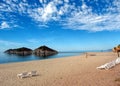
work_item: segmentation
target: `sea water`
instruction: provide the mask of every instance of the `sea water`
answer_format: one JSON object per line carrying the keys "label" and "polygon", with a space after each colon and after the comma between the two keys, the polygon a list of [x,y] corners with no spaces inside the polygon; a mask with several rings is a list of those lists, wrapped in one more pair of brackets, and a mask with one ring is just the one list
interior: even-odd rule
{"label": "sea water", "polygon": [[51,59],[56,58],[60,58],[72,56],[76,56],[82,54],[84,53],[82,52],[59,52],[58,54],[50,56],[44,57],[32,55],[26,56],[25,56],[12,55],[11,53],[11,55],[4,53],[2,53],[1,51],[0,56],[0,64],[8,63],[19,62],[27,61],[38,60]]}

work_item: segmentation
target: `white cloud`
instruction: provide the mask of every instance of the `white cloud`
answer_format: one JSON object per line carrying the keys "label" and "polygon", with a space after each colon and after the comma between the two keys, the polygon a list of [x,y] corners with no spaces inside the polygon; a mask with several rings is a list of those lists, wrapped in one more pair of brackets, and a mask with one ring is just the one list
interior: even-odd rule
{"label": "white cloud", "polygon": [[63,0],[67,3],[69,3],[69,0]]}
{"label": "white cloud", "polygon": [[63,1],[61,0],[55,0],[53,1],[57,4],[63,4]]}
{"label": "white cloud", "polygon": [[81,9],[82,10],[74,11],[72,14],[72,16],[64,20],[65,24],[63,24],[63,28],[71,29],[76,30],[83,30],[94,31],[98,31],[109,30],[107,31],[114,30],[120,30],[120,7],[119,5],[120,1],[116,0],[117,1],[113,2],[116,7],[115,9],[112,5],[109,6],[113,9],[112,10],[108,8],[109,9],[104,8],[106,9],[102,9],[108,11],[108,13],[103,14],[99,14],[92,12],[93,9],[89,7],[84,3],[82,4]]}
{"label": "white cloud", "polygon": [[[50,43],[54,42],[52,41],[56,39],[54,37],[52,38],[38,38],[40,39],[32,38],[25,41],[28,43],[30,43],[34,45],[35,44],[40,44],[38,45],[42,44],[40,45],[44,44],[47,44],[49,42]],[[51,33],[53,33],[52,31]]]}
{"label": "white cloud", "polygon": [[44,0],[39,0],[40,3],[44,3],[46,1]]}
{"label": "white cloud", "polygon": [[111,30],[120,30],[120,24],[119,26],[120,20],[119,21],[120,15],[113,15],[105,14],[107,15],[102,15],[100,16],[96,15],[82,16],[84,15],[77,17],[79,16],[74,16],[74,17],[70,19],[71,18],[68,19],[66,24],[64,26],[69,28],[72,29],[77,30],[81,30],[96,31]]}
{"label": "white cloud", "polygon": [[48,2],[46,1],[48,0],[39,0],[39,2],[43,4]]}
{"label": "white cloud", "polygon": [[3,21],[1,24],[0,29],[10,28],[8,27],[10,27],[7,22]]}
{"label": "white cloud", "polygon": [[85,10],[88,8],[86,4],[84,2],[81,7],[84,11]]}
{"label": "white cloud", "polygon": [[40,24],[37,26],[44,28],[49,28],[49,26],[45,24]]}
{"label": "white cloud", "polygon": [[[0,51],[3,51],[9,48],[18,48],[16,47],[20,48],[18,47],[29,46],[23,43],[16,42],[7,40],[4,40],[0,39],[0,44]],[[5,46],[3,47],[1,47],[1,46]]]}
{"label": "white cloud", "polygon": [[5,21],[2,21],[0,27],[0,29],[11,29],[19,27],[21,27],[13,22],[16,22],[12,20],[12,21],[9,22],[9,23]]}
{"label": "white cloud", "polygon": [[39,43],[41,41],[37,39],[28,39],[30,40],[26,40],[30,43]]}
{"label": "white cloud", "polygon": [[[84,0],[79,1],[83,4],[79,5],[77,5],[77,3],[73,1],[72,1],[73,3],[70,2],[70,0],[54,0],[50,1],[46,0],[39,0],[42,6],[36,5],[37,4],[30,5],[27,0],[22,0],[19,2],[16,0],[8,0],[6,1],[4,0],[5,3],[0,3],[0,17],[6,17],[1,12],[10,13],[8,12],[19,13],[22,17],[24,13],[24,15],[31,18],[36,22],[40,24],[39,26],[47,26],[48,22],[51,21],[51,20],[56,22],[64,28],[76,30],[82,30],[95,31],[112,30],[120,30],[120,0],[115,0],[111,2],[108,1],[110,0],[105,0],[102,2],[106,2],[105,5],[106,7],[101,8],[93,7],[93,6],[89,4],[89,7],[87,3],[91,3],[90,2],[94,3],[94,5],[98,6],[100,5],[101,7],[101,3],[97,3],[100,1],[98,0],[89,0],[88,2],[84,2],[86,1]],[[2,24],[1,25],[1,29],[10,27],[7,22]],[[102,11],[101,12],[101,13],[96,13],[98,12]],[[104,11],[106,12],[102,13],[103,11]],[[14,23],[13,21],[12,25]],[[17,2],[18,4],[15,3]],[[10,21],[12,21],[11,19]],[[41,24],[42,22],[42,25]]]}
{"label": "white cloud", "polygon": [[50,20],[52,18],[53,14],[57,12],[57,9],[54,3],[53,2],[49,2],[51,3],[47,3],[49,4],[44,8],[43,13],[41,17],[43,20],[44,21]]}
{"label": "white cloud", "polygon": [[52,20],[57,20],[58,16],[58,11],[56,7],[56,3],[58,2],[49,2],[48,4],[44,5],[43,9],[42,7],[40,7],[33,9],[28,9],[27,13],[28,13],[30,17],[32,17],[35,21],[42,22],[45,24],[49,21]]}
{"label": "white cloud", "polygon": [[23,45],[23,43],[19,43],[10,41],[4,40],[0,40],[0,45],[9,46],[19,46]]}

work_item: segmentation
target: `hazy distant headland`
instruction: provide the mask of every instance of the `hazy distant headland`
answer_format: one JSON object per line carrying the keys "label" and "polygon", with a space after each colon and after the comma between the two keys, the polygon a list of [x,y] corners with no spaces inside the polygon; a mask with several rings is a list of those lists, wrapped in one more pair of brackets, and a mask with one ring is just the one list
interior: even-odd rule
{"label": "hazy distant headland", "polygon": [[33,55],[31,54],[38,56],[44,56],[42,57],[54,55],[58,53],[59,52],[46,46],[41,46],[39,47],[34,50],[33,50],[29,48],[24,47],[13,49],[9,49],[5,51],[4,52],[4,53],[16,55],[22,56]]}

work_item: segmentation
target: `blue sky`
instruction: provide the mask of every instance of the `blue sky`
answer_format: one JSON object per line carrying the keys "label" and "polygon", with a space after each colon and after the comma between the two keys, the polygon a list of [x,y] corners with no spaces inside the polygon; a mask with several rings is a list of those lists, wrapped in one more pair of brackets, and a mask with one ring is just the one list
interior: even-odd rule
{"label": "blue sky", "polygon": [[34,49],[42,45],[46,45],[50,47],[59,51],[67,51],[88,50],[101,50],[110,49],[119,44],[120,44],[120,0],[0,0],[0,51],[3,51],[10,48],[27,47]]}

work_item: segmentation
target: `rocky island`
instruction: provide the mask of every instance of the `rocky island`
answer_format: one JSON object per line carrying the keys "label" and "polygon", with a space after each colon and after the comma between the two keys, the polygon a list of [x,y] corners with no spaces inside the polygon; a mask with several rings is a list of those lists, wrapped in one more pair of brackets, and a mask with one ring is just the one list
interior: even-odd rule
{"label": "rocky island", "polygon": [[34,50],[24,47],[13,49],[9,49],[4,52],[4,53],[17,55],[21,56],[25,56],[33,54],[37,56],[41,56],[44,57],[56,54],[59,53],[57,51],[50,48],[46,46],[42,46]]}
{"label": "rocky island", "polygon": [[31,51],[33,50],[25,47],[20,47],[22,48],[10,49],[6,50],[5,53],[9,54],[13,54],[22,56],[31,55],[33,51]]}
{"label": "rocky island", "polygon": [[48,56],[54,55],[58,53],[57,51],[50,48],[46,46],[42,46],[34,50],[34,55],[41,56],[45,57]]}

